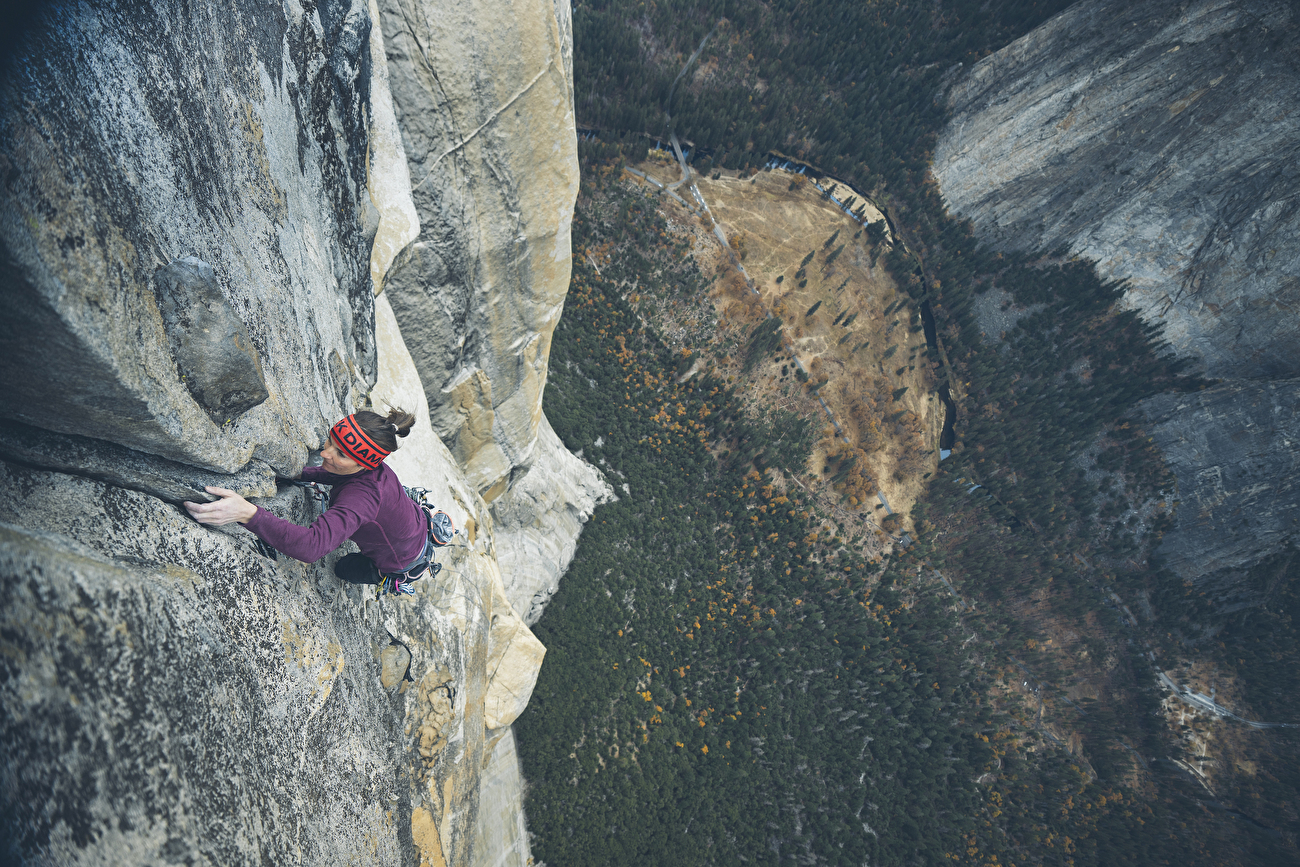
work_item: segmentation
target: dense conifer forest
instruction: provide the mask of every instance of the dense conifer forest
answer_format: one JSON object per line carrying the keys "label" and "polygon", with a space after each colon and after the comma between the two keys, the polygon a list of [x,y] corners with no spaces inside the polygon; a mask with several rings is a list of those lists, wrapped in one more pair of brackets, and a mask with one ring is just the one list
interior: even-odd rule
{"label": "dense conifer forest", "polygon": [[[554,342],[546,406],[564,442],[603,468],[619,490],[620,502],[601,508],[583,532],[577,557],[535,631],[548,648],[548,658],[519,732],[530,789],[528,809],[538,857],[552,864],[780,863],[793,855],[812,854],[829,863],[963,862],[1006,846],[982,824],[989,793],[975,782],[1004,762],[1022,761],[1005,743],[1009,718],[983,701],[979,653],[962,652],[960,626],[932,582],[916,582],[917,557],[870,565],[854,554],[839,525],[784,485],[785,472],[799,473],[808,454],[781,429],[747,421],[722,383],[700,375],[679,382],[681,356],[662,347],[617,290],[621,283],[690,285],[673,272],[684,261],[641,195],[613,186],[587,195],[575,219],[575,277]],[[1036,785],[1029,834],[1107,846],[1093,831],[1097,818],[1071,809],[1080,794],[1119,806],[1129,803],[1121,792],[1091,785],[1067,757],[1053,757],[1021,772]]]}
{"label": "dense conifer forest", "polygon": [[[946,77],[1037,25],[1066,4],[614,3],[574,5],[576,94],[580,124],[599,133],[583,147],[583,189],[574,223],[575,277],[554,343],[545,409],[567,446],[601,466],[621,496],[585,528],[573,566],[535,631],[550,650],[532,703],[518,725],[536,855],[550,864],[770,863],[1173,864],[1284,863],[1295,860],[1300,757],[1295,730],[1233,729],[1223,755],[1240,757],[1213,795],[1194,778],[1196,725],[1170,731],[1154,671],[1209,658],[1242,682],[1241,702],[1261,719],[1300,719],[1295,624],[1300,555],[1290,550],[1257,566],[1248,581],[1266,604],[1232,612],[1163,571],[1151,556],[1175,506],[1173,481],[1142,428],[1138,402],[1161,391],[1203,388],[1163,351],[1158,334],[1115,305],[1120,289],[1058,252],[1007,258],[978,248],[967,227],[948,218],[925,171],[943,111],[934,98]],[[804,472],[815,419],[773,419],[740,410],[732,392],[684,349],[670,350],[627,302],[629,287],[651,287],[656,298],[699,293],[704,279],[655,213],[655,200],[616,181],[615,165],[673,129],[688,140],[698,170],[754,171],[777,152],[856,185],[883,207],[899,240],[883,259],[926,322],[927,360],[959,409],[951,455],[928,476],[928,494],[912,513],[912,545],[877,563],[862,559],[852,531],[791,483]],[[754,331],[746,363],[781,350],[779,319]],[[992,304],[1017,320],[1004,334],[982,333],[980,311]]]}

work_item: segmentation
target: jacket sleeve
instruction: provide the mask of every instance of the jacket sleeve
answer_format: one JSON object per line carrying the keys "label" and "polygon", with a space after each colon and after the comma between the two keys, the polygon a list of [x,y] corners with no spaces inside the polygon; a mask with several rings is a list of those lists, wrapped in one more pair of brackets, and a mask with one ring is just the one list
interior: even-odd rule
{"label": "jacket sleeve", "polygon": [[259,506],[256,513],[244,526],[278,551],[303,562],[315,562],[334,550],[353,535],[364,523],[375,520],[379,509],[378,490],[368,486],[357,486],[357,491],[350,488],[340,493],[336,502],[307,528],[274,516]]}

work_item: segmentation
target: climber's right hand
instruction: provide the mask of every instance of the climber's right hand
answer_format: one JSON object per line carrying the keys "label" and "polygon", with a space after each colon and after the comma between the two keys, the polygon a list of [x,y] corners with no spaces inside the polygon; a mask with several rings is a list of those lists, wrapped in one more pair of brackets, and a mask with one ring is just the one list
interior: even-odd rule
{"label": "climber's right hand", "polygon": [[219,500],[209,503],[196,503],[185,501],[183,505],[193,519],[202,524],[212,526],[220,526],[236,522],[245,523],[256,514],[258,508],[233,491],[213,486],[205,486],[205,492],[218,496]]}

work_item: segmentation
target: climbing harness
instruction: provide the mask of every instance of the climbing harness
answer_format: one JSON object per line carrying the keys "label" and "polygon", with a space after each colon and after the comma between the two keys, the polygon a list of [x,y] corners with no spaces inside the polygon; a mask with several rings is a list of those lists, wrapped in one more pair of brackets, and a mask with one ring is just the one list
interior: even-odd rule
{"label": "climbing harness", "polygon": [[457,532],[449,515],[435,507],[431,501],[431,492],[424,488],[403,486],[406,494],[424,513],[427,521],[427,535],[425,544],[419,558],[406,571],[399,573],[382,573],[376,596],[377,600],[386,594],[408,595],[416,593],[412,582],[426,576],[436,576],[441,570],[443,565],[432,562],[436,549],[449,545]]}
{"label": "climbing harness", "polygon": [[426,489],[418,487],[403,487],[407,494],[425,513],[429,523],[429,539],[435,547],[445,547],[451,543],[458,531],[454,526],[451,518],[446,512],[439,509],[432,503],[431,492]]}

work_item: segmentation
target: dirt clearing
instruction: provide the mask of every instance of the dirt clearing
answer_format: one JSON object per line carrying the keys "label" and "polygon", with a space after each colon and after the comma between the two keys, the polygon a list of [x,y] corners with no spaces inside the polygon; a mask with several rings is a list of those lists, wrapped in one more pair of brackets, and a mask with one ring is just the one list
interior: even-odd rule
{"label": "dirt clearing", "polygon": [[[700,363],[735,383],[749,413],[784,409],[813,420],[820,434],[802,483],[835,501],[839,509],[882,523],[888,511],[875,495],[880,491],[908,529],[907,516],[936,465],[944,408],[934,392],[934,378],[917,305],[899,289],[880,260],[888,248],[799,175],[766,170],[751,177],[697,178],[696,184],[756,288],[756,296],[722,250],[709,222],[662,194],[659,207],[675,235],[688,236],[700,272],[713,280],[706,293],[691,304],[659,308],[643,298],[642,313],[656,320],[663,334],[696,337],[681,346],[701,355]],[[753,338],[769,313],[782,320],[780,339],[765,351]],[[670,183],[681,177],[670,162],[662,158],[633,166],[661,181]],[[837,433],[817,398],[823,399],[841,428]],[[792,352],[810,375],[806,383],[791,360]],[[689,202],[689,188],[677,190]]]}

